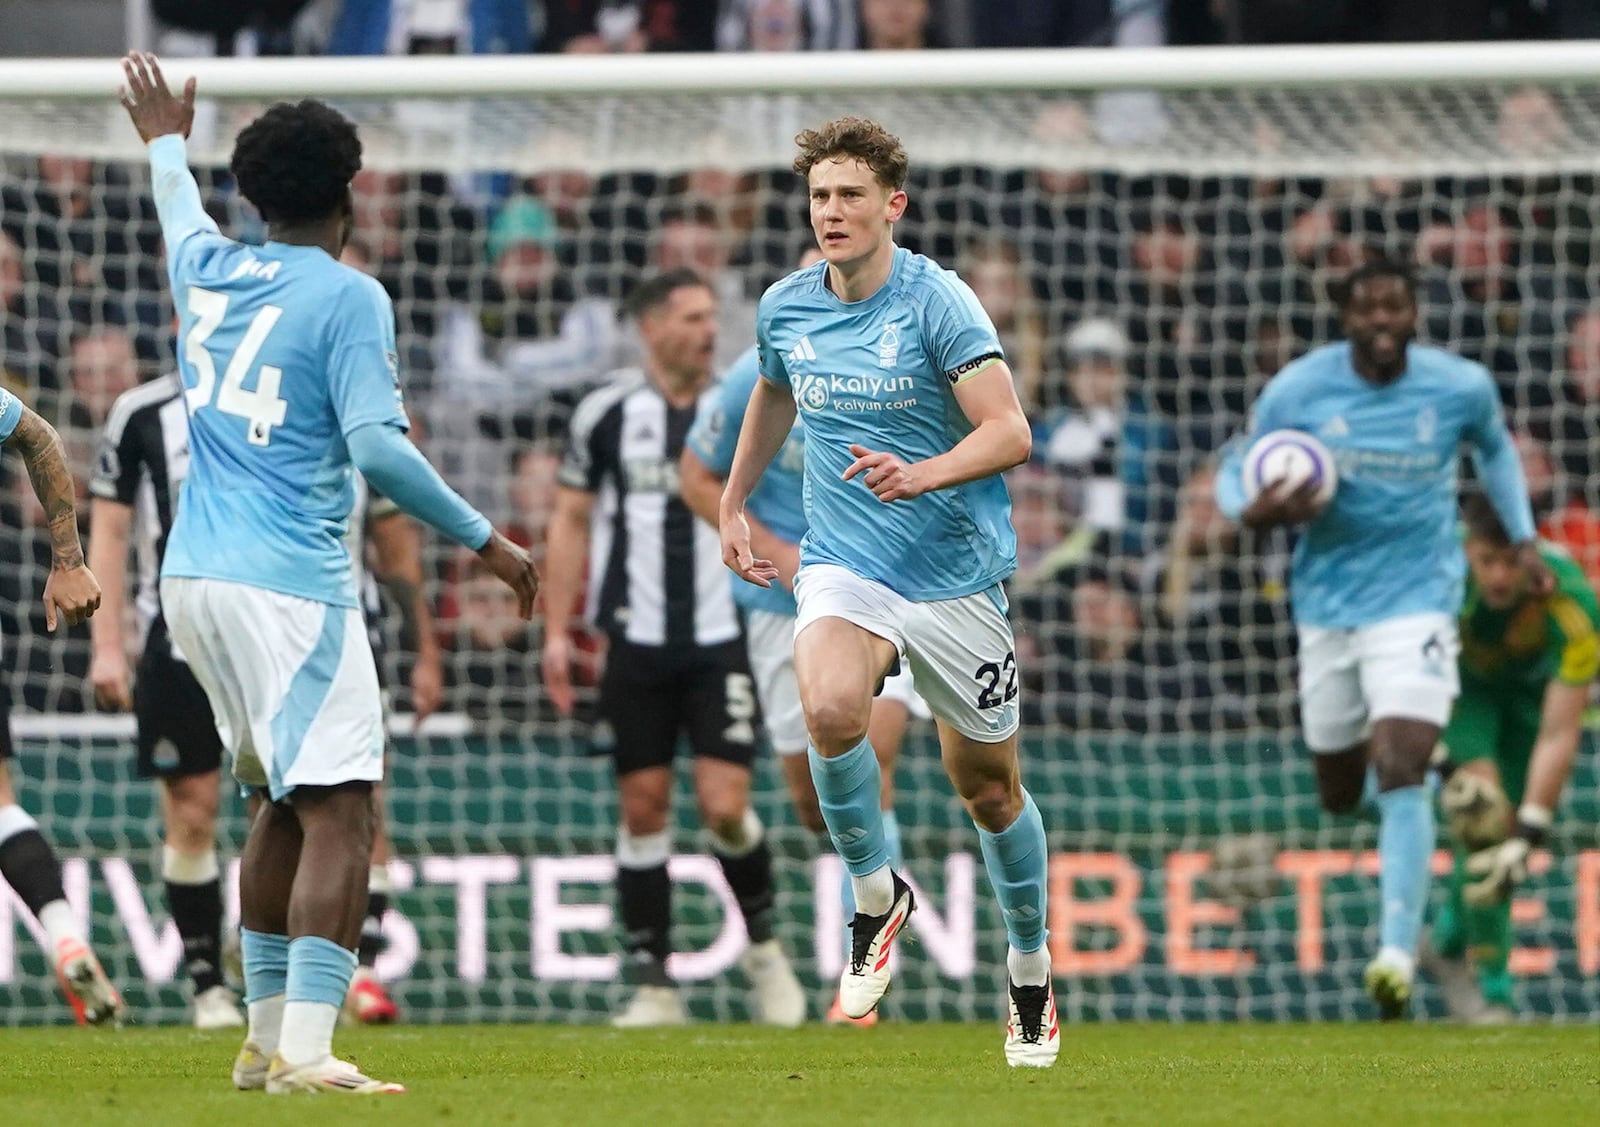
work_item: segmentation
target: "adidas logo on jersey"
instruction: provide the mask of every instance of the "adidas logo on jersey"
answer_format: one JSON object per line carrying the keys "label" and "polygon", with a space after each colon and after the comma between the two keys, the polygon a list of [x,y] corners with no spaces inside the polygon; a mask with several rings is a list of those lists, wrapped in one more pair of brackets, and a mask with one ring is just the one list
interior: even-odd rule
{"label": "adidas logo on jersey", "polygon": [[802,336],[796,347],[787,354],[787,359],[794,362],[811,361],[817,360],[817,356],[807,336]]}
{"label": "adidas logo on jersey", "polygon": [[1341,415],[1336,415],[1333,419],[1322,425],[1317,432],[1320,437],[1330,438],[1346,437],[1351,433],[1348,425]]}

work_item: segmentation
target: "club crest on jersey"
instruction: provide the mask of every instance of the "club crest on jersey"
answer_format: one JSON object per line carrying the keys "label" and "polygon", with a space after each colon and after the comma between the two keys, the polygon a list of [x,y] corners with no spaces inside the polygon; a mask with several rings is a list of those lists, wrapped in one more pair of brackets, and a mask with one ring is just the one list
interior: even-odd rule
{"label": "club crest on jersey", "polygon": [[878,366],[886,368],[894,367],[897,363],[900,343],[898,333],[893,324],[886,326],[879,340],[877,348],[878,354]]}
{"label": "club crest on jersey", "polygon": [[1415,431],[1416,441],[1421,444],[1426,444],[1432,442],[1437,430],[1437,412],[1433,406],[1425,406],[1417,414],[1415,425]]}

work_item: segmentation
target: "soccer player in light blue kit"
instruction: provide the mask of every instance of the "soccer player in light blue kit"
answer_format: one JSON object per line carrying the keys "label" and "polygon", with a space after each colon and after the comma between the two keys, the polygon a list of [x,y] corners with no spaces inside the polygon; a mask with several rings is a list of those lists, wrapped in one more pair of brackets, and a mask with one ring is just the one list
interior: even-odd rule
{"label": "soccer player in light blue kit", "polygon": [[[744,612],[750,662],[767,732],[784,774],[798,818],[806,829],[818,833],[827,830],[807,759],[808,739],[794,666],[794,625],[797,607],[791,590],[799,564],[799,546],[807,527],[803,502],[804,426],[798,419],[776,458],[763,475],[746,508],[753,550],[774,561],[779,582],[765,588],[730,575],[735,602]],[[700,411],[680,459],[681,492],[687,505],[715,528],[720,500],[751,394],[760,377],[757,350],[752,348],[734,361]],[[898,754],[913,713],[927,718],[926,706],[916,695],[909,667],[886,680],[871,707],[867,737],[880,763],[884,833],[891,866],[902,864],[901,837],[894,811],[893,777]],[[829,1022],[875,1026],[877,1011],[858,1018],[846,1017],[837,997],[827,1015]],[[856,908],[849,880],[840,887],[847,920]],[[820,262],[820,252],[808,255]]]}
{"label": "soccer player in light blue kit", "polygon": [[1047,847],[1042,819],[1020,780],[1016,660],[1001,582],[1016,569],[1016,545],[1002,472],[1028,459],[1032,437],[992,324],[967,286],[935,263],[895,246],[892,226],[905,213],[907,157],[899,141],[873,122],[844,117],[799,135],[795,170],[808,181],[811,223],[825,261],[780,280],[763,296],[756,321],[761,377],[752,392],[720,508],[724,559],[741,578],[766,586],[779,574],[772,561],[753,556],[746,504],[802,412],[806,431],[804,487],[808,528],[801,543],[794,661],[808,731],[812,776],[831,838],[850,874],[857,907],[838,1000],[847,1017],[871,1013],[889,987],[892,944],[915,905],[911,890],[889,864],[880,806],[880,769],[866,732],[877,685],[904,659],[936,718],[946,770],[974,821],[1009,936],[1007,1063],[1047,1068],[1060,1050],[1046,929]]}
{"label": "soccer player in light blue kit", "polygon": [[355,969],[373,835],[372,786],[382,778],[383,724],[376,672],[343,538],[353,499],[352,467],[402,508],[479,553],[488,567],[518,593],[522,617],[531,617],[538,577],[529,559],[447,487],[405,437],[390,301],[376,281],[336,261],[352,226],[351,179],[360,167],[360,143],[352,124],[319,101],[275,105],[240,132],[230,166],[241,190],[268,222],[268,242],[251,248],[223,237],[205,211],[186,163],[185,139],[193,118],[195,82],[190,78],[181,98],[171,95],[152,56],[133,53],[124,62],[123,102],[147,147],[181,336],[180,365],[190,417],[190,468],[163,562],[161,598],[171,633],[205,690],[239,782],[269,799],[254,820],[242,857],[240,887],[249,1030],[232,1072],[239,1088],[361,1094],[404,1090],[369,1078],[331,1054],[331,1034]]}
{"label": "soccer player in light blue kit", "polygon": [[1426,769],[1458,691],[1456,617],[1462,597],[1465,565],[1456,530],[1459,446],[1470,443],[1479,475],[1538,591],[1549,587],[1550,573],[1539,556],[1526,485],[1491,376],[1478,364],[1414,342],[1417,313],[1413,278],[1402,266],[1378,260],[1352,270],[1340,294],[1346,342],[1319,348],[1284,368],[1264,389],[1252,412],[1250,438],[1285,427],[1313,433],[1332,450],[1339,470],[1339,490],[1320,511],[1310,488],[1270,487],[1246,504],[1241,474],[1247,441],[1234,444],[1219,480],[1217,501],[1227,515],[1254,528],[1306,524],[1295,550],[1290,592],[1299,635],[1299,690],[1304,738],[1313,753],[1320,801],[1330,813],[1350,813],[1361,803],[1370,775],[1379,816],[1380,949],[1365,972],[1365,985],[1386,1021],[1403,1015],[1410,999],[1435,833]]}

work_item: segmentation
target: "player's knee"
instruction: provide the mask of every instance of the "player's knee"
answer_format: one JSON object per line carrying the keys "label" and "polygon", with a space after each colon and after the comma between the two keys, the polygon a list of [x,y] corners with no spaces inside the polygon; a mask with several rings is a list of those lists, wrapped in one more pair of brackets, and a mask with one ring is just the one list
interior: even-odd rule
{"label": "player's knee", "polygon": [[629,792],[625,790],[621,797],[620,814],[621,823],[629,833],[638,836],[660,833],[666,826],[671,805],[666,797],[652,792]]}
{"label": "player's knee", "polygon": [[215,775],[207,775],[208,787],[195,778],[187,777],[173,780],[167,785],[166,832],[168,844],[184,853],[200,852],[211,848],[215,837],[219,799]]}
{"label": "player's knee", "polygon": [[1427,769],[1427,755],[1417,753],[1415,749],[1391,747],[1374,748],[1372,764],[1380,791],[1389,791],[1406,787],[1421,786],[1425,781]]}
{"label": "player's knee", "polygon": [[963,795],[963,800],[972,819],[978,826],[989,832],[999,832],[1011,825],[1021,813],[1023,802],[1019,789],[1002,779],[990,779],[979,782],[969,794]]}
{"label": "player's knee", "polygon": [[702,826],[714,836],[723,841],[736,840],[740,835],[748,802],[747,795],[731,793],[704,794],[699,801],[699,812]]}
{"label": "player's knee", "polygon": [[805,710],[807,729],[813,744],[822,755],[829,757],[840,755],[859,744],[866,736],[869,711],[846,699],[841,695],[829,695],[807,703]]}

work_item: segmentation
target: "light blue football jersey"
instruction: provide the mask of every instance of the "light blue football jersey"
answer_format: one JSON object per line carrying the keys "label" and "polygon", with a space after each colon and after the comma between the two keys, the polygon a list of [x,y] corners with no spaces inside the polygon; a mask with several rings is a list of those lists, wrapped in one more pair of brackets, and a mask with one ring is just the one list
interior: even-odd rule
{"label": "light blue football jersey", "polygon": [[1285,367],[1265,388],[1254,406],[1248,437],[1232,444],[1218,480],[1218,504],[1235,520],[1245,506],[1242,476],[1243,457],[1253,437],[1285,427],[1312,433],[1333,451],[1339,475],[1338,491],[1322,514],[1304,529],[1294,552],[1291,591],[1295,620],[1302,625],[1352,629],[1412,613],[1458,612],[1466,564],[1456,535],[1459,456],[1462,443],[1470,445],[1481,479],[1514,542],[1533,537],[1534,527],[1525,482],[1492,378],[1484,367],[1437,348],[1410,344],[1404,374],[1386,386],[1369,383],[1356,372],[1348,342],[1319,348]]}
{"label": "light blue football jersey", "polygon": [[319,248],[269,242],[256,248],[223,237],[201,207],[179,138],[163,137],[150,145],[156,199],[167,250],[169,278],[179,318],[179,361],[190,417],[190,468],[165,554],[162,575],[229,580],[336,605],[356,607],[358,599],[344,537],[355,493],[346,436],[368,424],[408,427],[400,396],[392,305],[378,281],[339,263]]}
{"label": "light blue football jersey", "polygon": [[972,430],[953,393],[953,387],[1004,356],[995,329],[970,289],[958,277],[926,258],[897,247],[888,280],[870,298],[844,303],[827,288],[824,262],[798,271],[769,288],[758,307],[757,332],[761,376],[791,392],[806,430],[804,498],[808,528],[801,545],[802,564],[832,563],[885,585],[913,602],[951,599],[991,588],[1016,570],[1016,538],[1011,525],[1009,495],[999,475],[906,500],[881,503],[858,475],[847,482],[841,476],[855,459],[848,447],[857,444],[915,462],[947,452]]}
{"label": "light blue football jersey", "polygon": [[[749,399],[760,375],[756,350],[752,347],[735,360],[713,392],[705,398],[686,442],[711,471],[725,478],[730,470]],[[798,545],[807,531],[803,494],[805,444],[804,425],[798,418],[783,446],[747,500],[747,511],[783,539]],[[746,581],[730,572],[734,600],[741,608],[795,617],[797,609],[793,594],[779,583],[765,588]]]}
{"label": "light blue football jersey", "polygon": [[4,388],[0,388],[0,443],[7,442],[22,419],[24,404]]}

